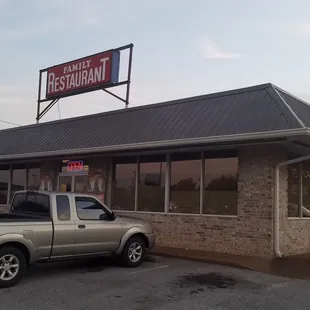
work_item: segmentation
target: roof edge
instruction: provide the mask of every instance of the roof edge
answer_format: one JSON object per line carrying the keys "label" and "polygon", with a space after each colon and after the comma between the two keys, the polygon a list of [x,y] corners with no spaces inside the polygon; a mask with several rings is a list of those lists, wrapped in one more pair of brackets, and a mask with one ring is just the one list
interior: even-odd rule
{"label": "roof edge", "polygon": [[189,146],[194,145],[217,143],[235,142],[264,139],[284,138],[293,136],[304,135],[310,135],[310,129],[304,128],[295,128],[297,129],[281,130],[264,132],[241,134],[228,135],[197,138],[162,141],[143,143],[128,144],[88,148],[80,149],[62,150],[46,152],[42,152],[0,156],[0,161],[5,160],[29,159],[37,157],[41,158],[55,156],[62,156],[86,154],[92,154],[100,152],[104,153],[111,152],[135,150],[146,149],[150,149],[164,147]]}
{"label": "roof edge", "polygon": [[310,106],[310,103],[309,103],[306,101],[300,98],[285,90],[275,85],[271,84],[273,88],[278,90],[279,91],[280,91],[293,98],[296,100],[297,100],[305,104],[306,105]]}
{"label": "roof edge", "polygon": [[301,127],[306,128],[307,128],[300,118],[297,115],[292,108],[282,96],[279,92],[279,88],[278,90],[277,87],[276,87],[272,85],[272,88],[273,90],[281,101],[282,103],[285,107],[295,119],[300,125]]}

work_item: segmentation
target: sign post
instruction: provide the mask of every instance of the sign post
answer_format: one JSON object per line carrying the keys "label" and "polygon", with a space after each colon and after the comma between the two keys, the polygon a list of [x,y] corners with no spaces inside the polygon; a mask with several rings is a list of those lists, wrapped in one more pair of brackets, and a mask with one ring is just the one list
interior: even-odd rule
{"label": "sign post", "polygon": [[[39,75],[39,80],[36,123],[62,98],[99,90],[102,90],[125,103],[125,109],[129,104],[129,97],[131,78],[131,74],[133,50],[133,44],[129,44],[124,46],[99,53],[40,70]],[[121,52],[129,49],[127,78],[119,82],[120,60]],[[124,99],[107,89],[122,85],[126,85],[126,94]],[[46,90],[44,98],[42,98],[42,76],[46,74]],[[41,111],[41,104],[48,101],[50,103]]]}

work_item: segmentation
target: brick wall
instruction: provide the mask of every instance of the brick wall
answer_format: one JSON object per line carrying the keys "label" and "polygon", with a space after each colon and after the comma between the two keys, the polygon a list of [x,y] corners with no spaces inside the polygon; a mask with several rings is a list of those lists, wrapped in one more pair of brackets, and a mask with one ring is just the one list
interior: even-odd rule
{"label": "brick wall", "polygon": [[163,246],[193,249],[194,250],[202,250],[241,255],[265,256],[270,257],[273,255],[273,242],[272,238],[273,228],[274,182],[274,168],[276,163],[283,160],[283,150],[276,146],[259,146],[255,147],[240,147],[239,158],[238,207],[238,217],[198,216],[190,215],[156,214],[130,213],[132,215],[147,219],[152,222],[157,236],[157,244]]}
{"label": "brick wall", "polygon": [[285,255],[299,254],[310,253],[310,218],[293,219],[287,217],[288,213],[288,192],[288,184],[287,179],[288,175],[287,171],[287,167],[282,167],[280,170],[280,248],[281,252]]}

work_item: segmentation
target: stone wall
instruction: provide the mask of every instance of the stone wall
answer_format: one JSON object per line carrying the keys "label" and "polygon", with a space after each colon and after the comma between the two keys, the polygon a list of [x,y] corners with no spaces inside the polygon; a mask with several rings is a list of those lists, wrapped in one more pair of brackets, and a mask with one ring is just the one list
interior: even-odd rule
{"label": "stone wall", "polygon": [[[131,213],[131,215],[136,216],[150,220],[153,224],[157,237],[157,245],[168,247],[185,248],[195,250],[201,250],[241,255],[262,256],[269,257],[273,257],[273,216],[274,194],[274,168],[276,163],[286,159],[282,148],[275,146],[240,147],[239,156],[238,204],[238,216],[234,217],[216,216],[183,215],[163,214]],[[124,216],[129,212],[123,212]]]}

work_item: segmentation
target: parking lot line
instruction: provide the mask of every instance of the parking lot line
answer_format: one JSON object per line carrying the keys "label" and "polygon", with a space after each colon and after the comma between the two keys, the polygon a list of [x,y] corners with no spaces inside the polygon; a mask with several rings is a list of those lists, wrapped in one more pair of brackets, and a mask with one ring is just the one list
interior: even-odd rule
{"label": "parking lot line", "polygon": [[170,267],[170,265],[161,265],[163,266],[159,266],[151,268],[144,269],[131,272],[127,273],[128,275],[133,274],[144,272],[152,271],[154,270],[166,268]]}

